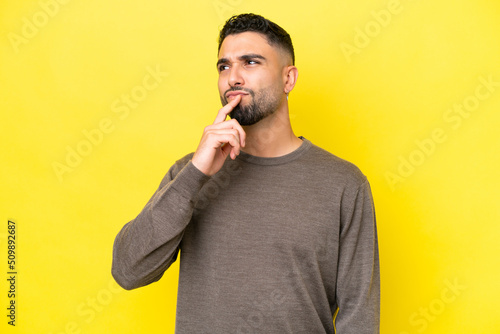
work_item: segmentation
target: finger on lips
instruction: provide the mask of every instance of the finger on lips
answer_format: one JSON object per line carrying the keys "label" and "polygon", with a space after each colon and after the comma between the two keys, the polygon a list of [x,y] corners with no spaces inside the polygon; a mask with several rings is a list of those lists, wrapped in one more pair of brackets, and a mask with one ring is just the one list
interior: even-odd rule
{"label": "finger on lips", "polygon": [[225,106],[220,109],[213,124],[221,123],[225,120],[227,116],[241,100],[241,95],[237,95],[237,96],[229,101]]}

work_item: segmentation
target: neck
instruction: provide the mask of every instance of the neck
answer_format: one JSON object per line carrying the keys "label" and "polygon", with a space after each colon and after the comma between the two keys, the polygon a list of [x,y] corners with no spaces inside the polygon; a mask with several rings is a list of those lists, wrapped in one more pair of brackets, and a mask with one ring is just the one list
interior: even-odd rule
{"label": "neck", "polygon": [[285,155],[292,152],[302,144],[302,140],[295,136],[292,129],[289,117],[288,106],[285,108],[280,108],[273,114],[253,125],[249,126],[243,126],[246,133],[246,145],[243,149],[244,152],[255,156],[264,157],[276,157]]}

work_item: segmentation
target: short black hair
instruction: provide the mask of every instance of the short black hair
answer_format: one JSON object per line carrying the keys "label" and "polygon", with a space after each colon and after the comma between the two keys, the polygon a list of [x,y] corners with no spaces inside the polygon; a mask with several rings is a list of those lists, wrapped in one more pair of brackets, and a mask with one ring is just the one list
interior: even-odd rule
{"label": "short black hair", "polygon": [[282,28],[273,22],[259,15],[249,13],[243,14],[235,15],[228,19],[219,34],[218,49],[219,52],[223,41],[229,35],[241,33],[250,31],[260,33],[264,35],[270,45],[275,45],[281,48],[288,53],[289,53],[292,59],[292,64],[295,65],[295,59],[294,50],[290,35]]}

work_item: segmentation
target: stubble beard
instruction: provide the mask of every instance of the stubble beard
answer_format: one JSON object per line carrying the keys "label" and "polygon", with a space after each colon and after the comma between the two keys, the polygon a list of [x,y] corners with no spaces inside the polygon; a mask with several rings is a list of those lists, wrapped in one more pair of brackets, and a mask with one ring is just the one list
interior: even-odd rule
{"label": "stubble beard", "polygon": [[[241,101],[229,114],[230,118],[238,120],[239,125],[246,126],[255,124],[272,114],[278,109],[280,102],[279,94],[272,92],[272,87],[259,90],[256,94],[253,90],[247,89],[231,89],[228,91],[243,91],[251,95],[251,103],[242,106]],[[225,96],[221,97],[222,103],[225,106],[228,102]]]}

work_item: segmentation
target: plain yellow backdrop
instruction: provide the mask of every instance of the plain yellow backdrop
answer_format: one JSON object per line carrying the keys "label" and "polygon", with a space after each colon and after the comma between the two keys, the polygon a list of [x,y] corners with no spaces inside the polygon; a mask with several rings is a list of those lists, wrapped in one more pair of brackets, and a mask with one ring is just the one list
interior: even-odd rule
{"label": "plain yellow backdrop", "polygon": [[290,96],[291,116],[295,133],[359,166],[371,182],[377,213],[382,281],[381,334],[499,333],[500,327],[498,312],[500,266],[499,143],[500,114],[500,4],[493,0],[463,1],[440,0],[312,1],[211,0],[131,1],[23,0],[0,3],[0,137],[1,153],[0,228],[2,276],[7,278],[7,220],[17,223],[16,256],[16,327],[7,324],[8,286],[6,278],[0,282],[1,333],[174,333],[178,262],[157,283],[132,291],[124,291],[115,284],[110,273],[112,245],[116,232],[142,209],[173,161],[195,150],[204,127],[213,121],[220,104],[216,83],[217,33],[232,13],[257,12],[280,24],[293,36],[300,79]]}

